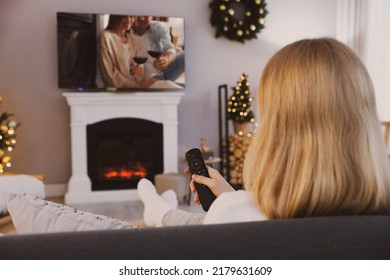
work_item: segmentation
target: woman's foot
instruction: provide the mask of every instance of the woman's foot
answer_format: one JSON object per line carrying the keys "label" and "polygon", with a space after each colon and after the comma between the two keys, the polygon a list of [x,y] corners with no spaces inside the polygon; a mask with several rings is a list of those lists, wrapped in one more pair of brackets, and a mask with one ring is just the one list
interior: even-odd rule
{"label": "woman's foot", "polygon": [[178,201],[176,193],[173,190],[169,189],[161,194],[160,197],[167,203],[174,208],[171,209],[177,209],[178,207]]}
{"label": "woman's foot", "polygon": [[161,196],[156,192],[156,188],[149,180],[145,179],[141,179],[138,184],[137,188],[139,196],[144,204],[144,223],[148,226],[161,226],[162,219],[166,213],[173,209],[177,209],[178,205],[178,201],[175,192],[172,190],[168,190],[161,194]]}

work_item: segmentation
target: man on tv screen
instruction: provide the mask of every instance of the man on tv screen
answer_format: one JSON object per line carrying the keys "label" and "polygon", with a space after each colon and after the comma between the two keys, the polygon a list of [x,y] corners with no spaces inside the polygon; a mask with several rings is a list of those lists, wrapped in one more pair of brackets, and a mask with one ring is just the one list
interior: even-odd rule
{"label": "man on tv screen", "polygon": [[132,28],[132,32],[137,39],[140,47],[148,52],[150,59],[147,60],[144,65],[144,77],[150,77],[154,76],[159,79],[176,81],[184,71],[184,51],[176,52],[174,45],[172,43],[172,39],[165,25],[159,21],[153,20],[153,16],[136,16],[134,24]]}

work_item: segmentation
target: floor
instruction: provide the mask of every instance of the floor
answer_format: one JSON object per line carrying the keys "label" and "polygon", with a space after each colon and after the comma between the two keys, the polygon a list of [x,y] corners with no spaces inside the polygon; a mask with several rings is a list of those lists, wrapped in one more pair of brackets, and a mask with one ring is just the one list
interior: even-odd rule
{"label": "floor", "polygon": [[5,234],[10,234],[14,232],[15,232],[15,230],[13,226],[12,221],[10,217],[11,216],[4,216],[0,218],[0,233]]}

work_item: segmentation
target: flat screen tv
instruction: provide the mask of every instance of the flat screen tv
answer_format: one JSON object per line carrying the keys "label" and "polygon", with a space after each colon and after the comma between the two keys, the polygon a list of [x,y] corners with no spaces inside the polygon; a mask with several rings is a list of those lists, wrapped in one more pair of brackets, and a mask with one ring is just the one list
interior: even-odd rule
{"label": "flat screen tv", "polygon": [[185,69],[184,18],[178,17],[171,17],[107,14],[94,14],[57,12],[58,71],[58,88],[81,91],[104,91],[109,90],[128,91],[141,90],[150,91],[173,90],[181,90],[185,88]]}

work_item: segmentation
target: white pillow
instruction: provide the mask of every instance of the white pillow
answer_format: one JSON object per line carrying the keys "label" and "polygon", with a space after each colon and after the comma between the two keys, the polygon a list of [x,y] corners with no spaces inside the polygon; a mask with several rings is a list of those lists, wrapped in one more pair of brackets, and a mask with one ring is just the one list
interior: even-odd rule
{"label": "white pillow", "polygon": [[5,199],[8,210],[11,217],[17,233],[25,234],[34,233],[46,233],[53,232],[76,231],[99,230],[108,229],[128,229],[138,227],[129,223],[105,216],[82,211],[60,204],[44,200],[25,194],[12,194],[4,192],[3,195]]}
{"label": "white pillow", "polygon": [[0,178],[0,216],[7,214],[7,208],[5,204],[4,200],[2,196],[3,191],[10,193],[17,193],[21,194],[26,193],[43,198],[45,198],[45,194],[44,183],[40,180],[32,176],[28,175],[2,175]]}

